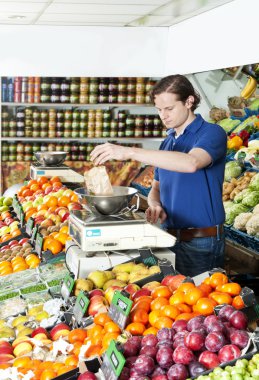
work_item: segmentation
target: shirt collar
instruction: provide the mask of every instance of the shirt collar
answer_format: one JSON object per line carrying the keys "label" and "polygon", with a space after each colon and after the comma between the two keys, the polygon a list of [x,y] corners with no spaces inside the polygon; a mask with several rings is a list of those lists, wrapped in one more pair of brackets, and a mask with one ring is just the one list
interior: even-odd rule
{"label": "shirt collar", "polygon": [[[187,131],[192,133],[195,134],[201,126],[204,120],[203,119],[200,114],[195,114],[196,118],[187,126],[183,132],[184,134],[186,130]],[[171,128],[166,131],[167,136],[171,135],[171,134],[175,135],[175,130],[172,128]]]}

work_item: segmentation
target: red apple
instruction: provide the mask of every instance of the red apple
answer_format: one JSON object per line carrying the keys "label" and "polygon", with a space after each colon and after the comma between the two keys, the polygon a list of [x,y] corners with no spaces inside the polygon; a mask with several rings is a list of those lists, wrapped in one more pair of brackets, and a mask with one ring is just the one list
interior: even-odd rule
{"label": "red apple", "polygon": [[74,210],[81,210],[82,208],[81,204],[80,204],[76,202],[73,202],[69,203],[67,207],[69,211]]}
{"label": "red apple", "polygon": [[112,299],[116,290],[122,290],[122,288],[116,285],[113,285],[106,289],[106,291],[104,293],[105,298],[108,302],[110,305],[112,301]]}
{"label": "red apple", "polygon": [[108,304],[106,299],[102,296],[96,295],[90,299],[90,303],[88,309],[88,314],[93,316],[98,313],[103,312],[107,312],[108,309],[107,308]]}
{"label": "red apple", "polygon": [[53,191],[53,187],[51,186],[49,186],[45,189],[44,194],[47,195],[49,194]]}
{"label": "red apple", "polygon": [[9,249],[9,245],[6,245],[0,248],[0,252],[4,252],[5,250]]}
{"label": "red apple", "polygon": [[15,358],[12,354],[8,354],[2,353],[4,354],[0,354],[0,364],[6,363],[14,359]]}
{"label": "red apple", "polygon": [[20,245],[22,245],[28,242],[29,240],[29,238],[21,238],[23,239],[19,240]]}
{"label": "red apple", "polygon": [[104,291],[101,289],[94,289],[90,291],[89,294],[89,299],[90,299],[94,296],[98,295],[100,296],[104,296]]}
{"label": "red apple", "polygon": [[170,287],[175,288],[171,290],[175,290],[176,278],[178,278],[178,284],[179,282],[181,283],[185,278],[185,276],[183,275],[167,275],[166,278],[165,276],[161,282],[161,285]]}
{"label": "red apple", "polygon": [[49,219],[45,219],[39,224],[43,227],[55,226],[53,225],[55,224],[53,220]]}
{"label": "red apple", "polygon": [[80,374],[77,380],[97,380],[97,378],[94,373],[87,371],[82,374]]}
{"label": "red apple", "polygon": [[151,291],[150,290],[146,288],[143,288],[136,291],[136,292],[132,294],[132,300],[134,301],[138,298],[142,296],[149,296],[151,295]]}
{"label": "red apple", "polygon": [[10,248],[21,245],[20,242],[16,241],[18,240],[14,240],[12,241],[8,244]]}
{"label": "red apple", "polygon": [[0,355],[7,354],[11,354],[12,356],[13,352],[13,348],[9,343],[9,346],[5,346],[5,345],[0,346]]}
{"label": "red apple", "polygon": [[129,284],[125,286],[124,289],[126,291],[132,296],[136,291],[140,290],[140,287],[136,284]]}
{"label": "red apple", "polygon": [[32,339],[34,337],[38,334],[45,334],[46,338],[48,337],[48,333],[46,329],[42,327],[37,327],[39,328],[36,328],[31,334]]}
{"label": "red apple", "polygon": [[70,327],[67,325],[63,323],[59,323],[58,325],[54,326],[50,332],[50,336],[53,341],[55,341],[59,339],[59,337],[62,337],[67,336],[70,330]]}
{"label": "red apple", "polygon": [[34,220],[34,224],[40,224],[45,220],[44,216],[37,216]]}
{"label": "red apple", "polygon": [[69,213],[68,211],[67,213],[65,213],[62,217],[62,221],[61,219],[62,223],[68,219],[70,214]]}

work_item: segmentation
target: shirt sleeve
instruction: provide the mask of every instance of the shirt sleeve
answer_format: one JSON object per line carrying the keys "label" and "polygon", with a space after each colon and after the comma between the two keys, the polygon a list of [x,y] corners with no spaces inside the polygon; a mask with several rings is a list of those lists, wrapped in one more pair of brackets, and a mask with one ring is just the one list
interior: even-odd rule
{"label": "shirt sleeve", "polygon": [[154,179],[157,181],[159,181],[159,171],[157,167],[155,167],[154,174]]}
{"label": "shirt sleeve", "polygon": [[213,162],[223,158],[226,154],[227,146],[227,135],[225,131],[219,126],[215,124],[209,124],[203,130],[200,134],[196,142],[192,148],[200,148],[205,150],[211,157]]}

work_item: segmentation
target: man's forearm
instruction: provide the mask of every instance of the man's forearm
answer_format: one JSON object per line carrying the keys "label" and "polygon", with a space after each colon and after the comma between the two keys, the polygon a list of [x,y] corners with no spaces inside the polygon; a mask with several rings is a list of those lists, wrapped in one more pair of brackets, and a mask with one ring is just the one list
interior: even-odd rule
{"label": "man's forearm", "polygon": [[147,199],[149,207],[161,206],[160,198],[160,194],[159,190],[155,189],[152,187],[148,195],[148,199]]}

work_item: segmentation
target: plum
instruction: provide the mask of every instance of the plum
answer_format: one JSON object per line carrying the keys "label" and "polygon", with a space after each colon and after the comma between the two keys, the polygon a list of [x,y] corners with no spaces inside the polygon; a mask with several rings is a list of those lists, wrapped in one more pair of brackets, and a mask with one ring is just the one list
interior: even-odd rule
{"label": "plum", "polygon": [[156,366],[153,372],[152,373],[151,377],[153,380],[153,377],[161,375],[165,375],[167,371],[163,368],[159,366]]}
{"label": "plum", "polygon": [[243,330],[236,330],[231,333],[230,334],[230,340],[231,344],[233,344],[237,346],[241,349],[245,348],[247,346],[249,339],[249,335],[247,331]]}
{"label": "plum", "polygon": [[182,364],[173,364],[169,369],[167,374],[168,380],[185,380],[188,378],[189,374],[187,368]]}
{"label": "plum", "polygon": [[236,310],[233,306],[229,305],[227,305],[223,306],[219,311],[218,316],[222,321],[228,321],[231,314]]}
{"label": "plum", "polygon": [[219,321],[218,322],[210,324],[207,327],[207,331],[208,333],[213,332],[223,332],[225,330],[225,326],[224,326],[223,322]]}
{"label": "plum", "polygon": [[205,368],[210,369],[217,367],[220,363],[220,361],[217,354],[213,352],[209,351],[203,351],[199,357],[199,362],[205,366]]}
{"label": "plum", "polygon": [[150,380],[150,377],[143,375],[144,376],[140,375],[134,375],[132,376],[131,376],[127,379],[130,380]]}
{"label": "plum", "polygon": [[168,380],[168,379],[167,375],[163,374],[164,375],[157,375],[153,377],[152,375],[151,379],[154,380]]}
{"label": "plum", "polygon": [[140,350],[142,339],[143,339],[142,336],[133,336],[131,337],[130,337],[128,341],[129,341],[134,344],[137,345]]}
{"label": "plum", "polygon": [[186,330],[182,330],[184,331],[180,331],[176,333],[173,339],[174,340],[181,339],[185,337],[185,336],[189,334],[190,333]]}
{"label": "plum", "polygon": [[148,375],[152,373],[155,367],[154,359],[146,355],[139,355],[133,366],[134,370],[140,375]]}
{"label": "plum", "polygon": [[145,335],[142,339],[141,343],[141,347],[146,346],[155,346],[157,344],[158,340],[156,336],[152,334],[147,334],[149,335]]}
{"label": "plum", "polygon": [[125,358],[133,356],[136,356],[139,352],[139,348],[137,344],[131,341],[131,339],[129,339],[123,346],[123,354],[125,357]]}
{"label": "plum", "polygon": [[212,332],[208,334],[205,340],[205,346],[207,350],[213,352],[217,352],[222,348],[225,343],[225,338],[222,332]]}
{"label": "plum", "polygon": [[240,357],[241,353],[240,349],[235,345],[234,344],[231,344],[223,346],[218,353],[218,357],[221,363],[227,362],[235,359],[239,357]]}
{"label": "plum", "polygon": [[152,346],[146,345],[148,346],[143,346],[140,351],[141,356],[142,354],[152,357],[154,359],[155,359],[158,349],[158,347],[156,346]]}
{"label": "plum", "polygon": [[167,340],[173,340],[174,334],[175,336],[175,330],[168,328],[161,328],[157,333],[157,337],[158,341]]}
{"label": "plum", "polygon": [[192,351],[188,348],[180,345],[181,346],[176,347],[173,353],[173,359],[175,363],[180,364],[188,365],[190,362],[195,361],[195,357]]}
{"label": "plum", "polygon": [[160,367],[164,368],[168,368],[174,363],[173,358],[173,350],[169,347],[165,346],[159,348],[157,353],[156,356],[156,360]]}
{"label": "plum", "polygon": [[126,360],[125,365],[126,367],[131,369],[133,366],[138,357],[139,356],[130,356],[132,357],[127,357]]}
{"label": "plum", "polygon": [[185,346],[190,349],[194,351],[200,350],[204,346],[205,338],[203,334],[199,332],[193,331],[191,331],[185,336],[184,341]]}
{"label": "plum", "polygon": [[206,367],[202,364],[196,361],[195,362],[191,362],[188,366],[189,373],[191,377],[195,377],[195,378],[202,374],[203,372],[207,370]]}
{"label": "plum", "polygon": [[182,319],[178,319],[180,320],[177,320],[173,323],[172,328],[177,332],[187,330],[187,321]]}
{"label": "plum", "polygon": [[165,340],[160,341],[157,343],[157,347],[166,346],[171,347],[172,349],[173,345],[173,341],[167,339]]}
{"label": "plum", "polygon": [[230,315],[229,320],[230,324],[234,327],[241,330],[243,329],[243,330],[247,328],[248,322],[246,315],[241,311],[240,310],[236,310]]}
{"label": "plum", "polygon": [[197,330],[202,326],[205,318],[203,315],[200,315],[190,319],[187,323],[187,330],[190,331]]}
{"label": "plum", "polygon": [[130,369],[126,367],[125,366],[122,370],[122,371],[119,377],[119,380],[128,380],[130,377]]}
{"label": "plum", "polygon": [[203,323],[206,328],[207,330],[209,326],[213,324],[218,322],[218,317],[215,315],[211,315],[207,316],[204,320],[204,323]]}
{"label": "plum", "polygon": [[204,325],[202,325],[196,330],[197,329],[191,331],[193,331],[198,332],[204,335],[205,337],[207,335],[207,331]]}

